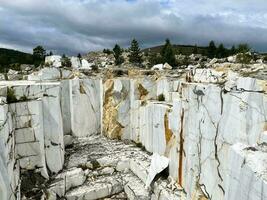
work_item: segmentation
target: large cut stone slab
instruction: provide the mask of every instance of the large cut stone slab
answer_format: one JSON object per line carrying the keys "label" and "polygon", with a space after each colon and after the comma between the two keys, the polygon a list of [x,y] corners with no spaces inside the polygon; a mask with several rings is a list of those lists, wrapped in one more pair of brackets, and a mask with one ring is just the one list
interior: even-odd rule
{"label": "large cut stone slab", "polygon": [[71,120],[72,134],[75,136],[82,137],[91,135],[97,133],[101,133],[102,104],[102,84],[101,79],[74,79],[70,81],[70,94],[71,96],[70,100]]}

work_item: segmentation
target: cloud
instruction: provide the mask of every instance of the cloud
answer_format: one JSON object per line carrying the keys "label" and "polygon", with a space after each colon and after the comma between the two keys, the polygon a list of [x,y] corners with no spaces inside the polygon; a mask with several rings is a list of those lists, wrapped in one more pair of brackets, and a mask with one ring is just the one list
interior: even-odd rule
{"label": "cloud", "polygon": [[0,0],[0,46],[16,48],[21,50],[30,51],[35,46],[39,44],[44,45],[46,49],[61,53],[77,54],[79,52],[83,53],[93,50],[99,50],[105,48],[112,48],[116,42],[125,47],[126,47],[132,38],[138,39],[143,47],[161,44],[166,37],[170,38],[173,43],[206,45],[211,39],[230,45],[242,42],[248,42],[256,49],[262,51],[267,51],[267,16],[266,12],[267,2],[263,0],[257,0],[257,2],[249,0],[226,0],[222,1],[214,0],[100,0],[48,0],[44,1],[40,0]]}

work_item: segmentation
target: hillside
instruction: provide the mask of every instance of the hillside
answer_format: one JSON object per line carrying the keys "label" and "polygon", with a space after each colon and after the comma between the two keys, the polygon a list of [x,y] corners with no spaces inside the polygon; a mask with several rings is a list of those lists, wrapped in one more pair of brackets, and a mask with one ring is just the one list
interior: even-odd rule
{"label": "hillside", "polygon": [[30,54],[22,52],[15,50],[8,49],[2,48],[0,48],[0,66],[4,66],[15,63],[24,64],[33,64],[33,58],[32,54]]}
{"label": "hillside", "polygon": [[[177,53],[183,54],[186,55],[190,55],[195,52],[199,54],[206,55],[207,53],[207,47],[203,47],[199,46],[199,48],[197,45],[197,52],[196,50],[196,46],[190,45],[173,45],[173,46]],[[144,49],[143,50],[144,52],[159,53],[161,49],[164,46],[162,45],[158,46],[152,47]]]}

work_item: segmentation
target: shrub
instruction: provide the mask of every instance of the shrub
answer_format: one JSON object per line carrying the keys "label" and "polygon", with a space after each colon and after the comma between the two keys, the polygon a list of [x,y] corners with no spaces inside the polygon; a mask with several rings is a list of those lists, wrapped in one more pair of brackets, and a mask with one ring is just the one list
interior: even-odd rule
{"label": "shrub", "polygon": [[61,58],[61,60],[62,66],[69,67],[70,69],[71,65],[71,62],[69,58],[64,56]]}
{"label": "shrub", "polygon": [[16,98],[14,89],[12,88],[7,88],[7,103],[12,103],[17,102],[17,98]]}
{"label": "shrub", "polygon": [[158,101],[165,101],[165,97],[164,94],[160,94],[158,97]]}
{"label": "shrub", "polygon": [[250,62],[253,58],[253,56],[247,53],[240,53],[239,55],[238,53],[236,60],[237,58],[237,62],[244,64],[249,64]]}

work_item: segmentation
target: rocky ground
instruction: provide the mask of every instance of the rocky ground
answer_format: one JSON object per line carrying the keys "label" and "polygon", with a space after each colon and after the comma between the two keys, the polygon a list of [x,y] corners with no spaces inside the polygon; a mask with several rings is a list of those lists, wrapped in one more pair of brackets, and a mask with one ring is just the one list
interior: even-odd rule
{"label": "rocky ground", "polygon": [[[63,199],[71,200],[110,199],[133,199],[137,200],[162,199],[184,199],[185,195],[183,190],[169,177],[166,171],[163,172],[154,180],[149,189],[145,189],[145,182],[148,175],[148,171],[150,164],[150,154],[139,147],[134,143],[125,141],[111,140],[99,135],[89,137],[76,139],[70,145],[66,147],[66,158],[63,171],[46,182],[44,179],[32,174],[35,178],[35,181],[31,182],[27,179],[27,183],[28,187],[23,188],[22,193],[23,199],[46,199],[50,200]],[[29,184],[35,184],[34,186]]]}

